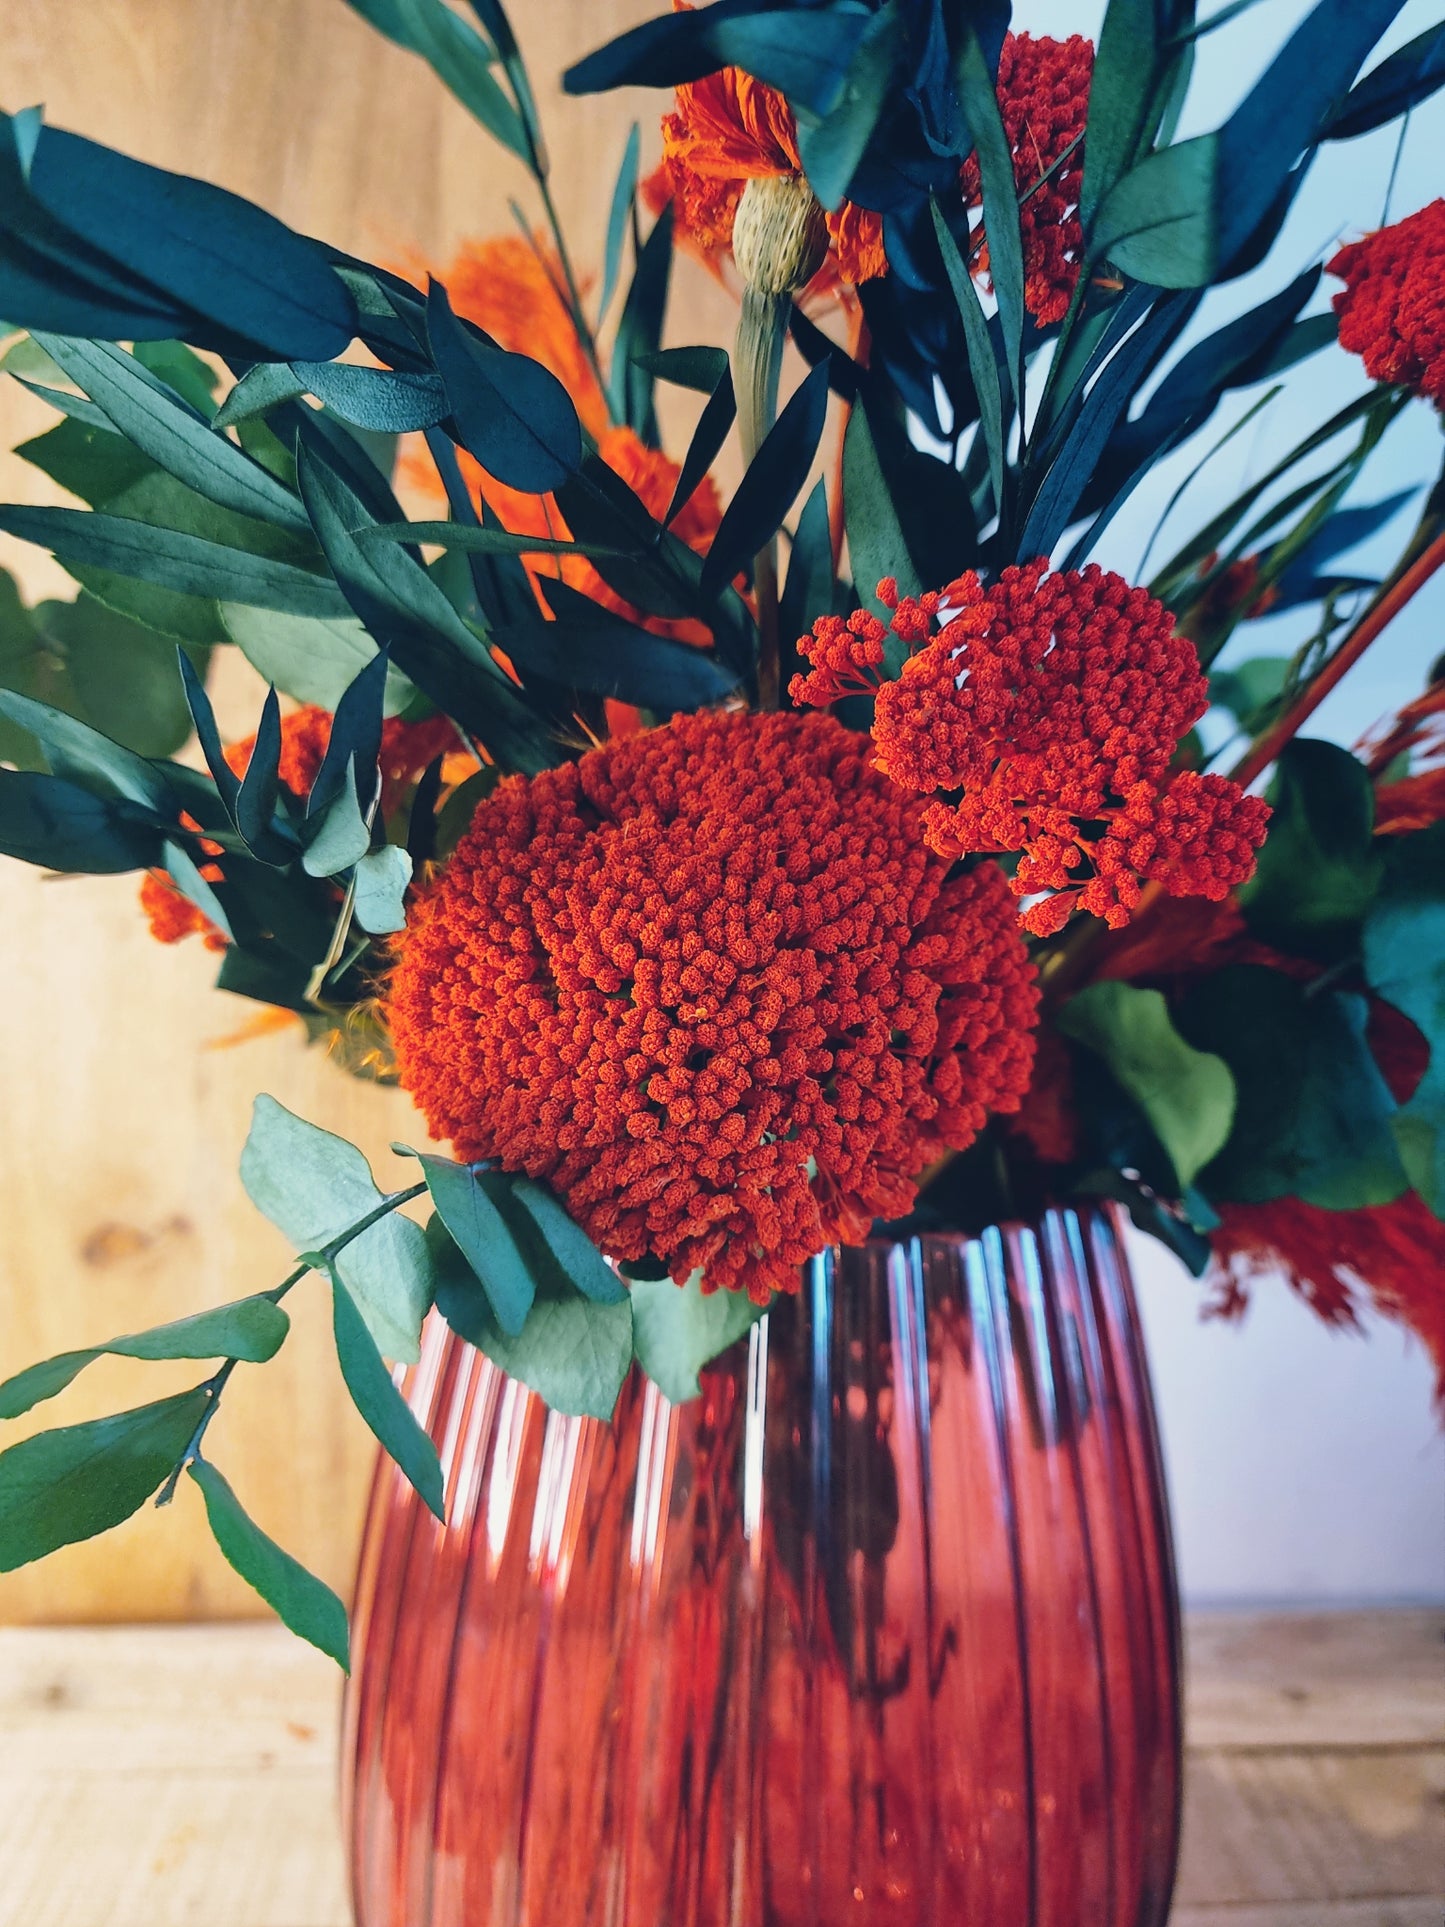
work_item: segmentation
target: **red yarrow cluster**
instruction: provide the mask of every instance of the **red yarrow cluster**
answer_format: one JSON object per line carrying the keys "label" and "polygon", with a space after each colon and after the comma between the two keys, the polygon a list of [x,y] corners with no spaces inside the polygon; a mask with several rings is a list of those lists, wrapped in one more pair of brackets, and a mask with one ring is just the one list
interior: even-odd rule
{"label": "red yarrow cluster", "polygon": [[[1020,853],[1011,883],[1017,896],[1033,899],[1022,920],[1035,935],[1052,935],[1080,908],[1117,927],[1127,923],[1147,881],[1170,893],[1220,900],[1250,875],[1268,817],[1268,806],[1223,777],[1169,770],[1178,743],[1209,703],[1193,646],[1175,633],[1173,615],[1146,591],[1096,567],[1050,574],[1042,559],[1003,571],[987,591],[972,572],[937,593],[901,599],[891,579],[878,584],[878,598],[893,614],[888,625],[866,611],[821,619],[797,647],[812,668],[790,685],[793,700],[822,706],[858,689],[876,690],[874,731],[877,766],[908,790],[950,793],[927,808],[926,839],[939,854]],[[894,681],[880,679],[891,633],[912,652]]]}
{"label": "red yarrow cluster", "polygon": [[1367,373],[1376,381],[1409,386],[1445,409],[1445,201],[1443,197],[1403,220],[1342,248],[1328,264],[1328,272],[1345,280],[1345,289],[1334,296],[1341,346],[1361,356]]}
{"label": "red yarrow cluster", "polygon": [[[998,70],[998,101],[1011,152],[1018,195],[1026,306],[1041,324],[1057,323],[1066,313],[1078,278],[1084,248],[1078,200],[1083,170],[1083,142],[1094,56],[1093,42],[1078,34],[1065,39],[1010,33],[1004,39]],[[983,205],[977,157],[970,157],[962,172],[964,200],[973,209]],[[986,246],[976,265],[987,266]]]}
{"label": "red yarrow cluster", "polygon": [[861,1241],[874,1218],[908,1210],[921,1169],[945,1149],[966,1146],[992,1111],[1015,1109],[1031,1071],[1037,991],[1000,870],[989,864],[958,875],[921,840],[921,807],[870,767],[868,741],[823,716],[703,713],[609,744],[558,770],[504,780],[485,802],[440,877],[412,905],[387,1003],[400,1075],[437,1137],[451,1139],[457,1153],[548,1181],[601,1248],[617,1260],[659,1259],[680,1283],[701,1268],[706,1289],[743,1289],[758,1300],[798,1286],[798,1266],[833,1240]]}

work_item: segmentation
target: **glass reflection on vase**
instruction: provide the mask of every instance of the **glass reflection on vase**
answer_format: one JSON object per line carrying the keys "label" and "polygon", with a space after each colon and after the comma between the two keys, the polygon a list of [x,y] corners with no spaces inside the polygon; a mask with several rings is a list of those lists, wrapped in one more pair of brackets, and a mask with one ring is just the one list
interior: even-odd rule
{"label": "glass reflection on vase", "polygon": [[1056,1211],[975,1238],[926,1234],[824,1254],[749,1336],[703,1374],[703,1398],[674,1408],[634,1371],[611,1425],[559,1416],[434,1321],[410,1394],[438,1445],[447,1479],[449,1525],[440,1527],[388,1463],[379,1470],[359,1576],[345,1784],[359,1927],[1163,1927],[1173,1880],[1180,1786],[1179,1637],[1166,1503],[1133,1291],[1115,1220],[1104,1212]]}

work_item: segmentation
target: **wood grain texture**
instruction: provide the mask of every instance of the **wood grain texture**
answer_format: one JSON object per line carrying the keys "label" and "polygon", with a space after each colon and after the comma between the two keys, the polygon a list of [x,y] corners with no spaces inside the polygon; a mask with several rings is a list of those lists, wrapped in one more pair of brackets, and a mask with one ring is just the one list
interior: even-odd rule
{"label": "wood grain texture", "polygon": [[[268,1927],[345,1927],[348,1920],[335,1803],[335,1752],[339,1686],[334,1666],[275,1626],[0,1629],[0,1927]],[[1440,1667],[1445,1614],[1385,1613],[1281,1619],[1198,1615],[1188,1624],[1188,1702],[1194,1736],[1186,1769],[1184,1864],[1172,1927],[1439,1927],[1445,1884],[1445,1690]],[[1300,1708],[1305,1725],[1292,1737],[1280,1729],[1280,1706]],[[1362,1711],[1373,1699],[1378,1710],[1362,1728]]]}
{"label": "wood grain texture", "polygon": [[[0,1135],[0,1375],[59,1349],[142,1327],[271,1284],[283,1274],[285,1246],[245,1202],[235,1171],[253,1094],[266,1089],[305,1116],[356,1139],[386,1167],[388,1139],[421,1135],[405,1099],[354,1083],[289,1032],[225,1051],[212,1047],[259,1008],[210,989],[214,961],[192,944],[167,952],[150,941],[137,910],[135,878],[48,882],[18,864],[0,863],[0,950],[6,973],[5,1100]],[[248,195],[296,226],[375,259],[443,261],[462,238],[509,230],[508,196],[535,210],[524,171],[477,129],[417,59],[383,41],[339,0],[0,0],[0,105],[12,110],[42,99],[50,121]],[[341,1588],[348,1584],[372,1449],[337,1384],[320,1291],[297,1293],[297,1332],[271,1367],[239,1373],[214,1437],[217,1457],[266,1528]],[[168,1518],[146,1513],[115,1534],[0,1580],[0,1621],[244,1615],[256,1603],[211,1547],[196,1494],[184,1492]],[[655,127],[656,95],[561,102],[555,76],[584,49],[654,10],[652,0],[539,0],[515,11],[551,142],[556,197],[580,263],[598,257],[615,169],[632,117]],[[92,1416],[188,1383],[187,1369],[103,1364],[34,1423]],[[700,269],[682,266],[676,337],[726,339],[730,309]],[[0,564],[17,571],[30,597],[73,594],[73,583],[42,553],[0,538]],[[237,736],[253,727],[260,690],[233,654],[219,673],[222,725]],[[10,382],[0,383],[0,450],[8,451],[55,418]],[[65,500],[36,469],[0,453],[0,501]]]}

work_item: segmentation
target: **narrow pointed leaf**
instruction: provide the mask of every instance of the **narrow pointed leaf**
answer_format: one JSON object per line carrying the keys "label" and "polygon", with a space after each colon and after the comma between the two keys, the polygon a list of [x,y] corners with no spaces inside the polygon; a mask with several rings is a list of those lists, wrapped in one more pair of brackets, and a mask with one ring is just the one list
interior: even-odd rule
{"label": "narrow pointed leaf", "polygon": [[445,1522],[444,1485],[436,1448],[409,1409],[385,1365],[358,1306],[340,1277],[333,1277],[333,1330],[338,1359],[350,1397],[370,1430],[436,1517]]}
{"label": "narrow pointed leaf", "polygon": [[247,1515],[225,1477],[207,1460],[195,1459],[187,1470],[202,1492],[211,1530],[228,1563],[271,1607],[290,1630],[328,1655],[345,1671],[349,1671],[349,1638],[346,1608],[336,1593],[265,1534]]}

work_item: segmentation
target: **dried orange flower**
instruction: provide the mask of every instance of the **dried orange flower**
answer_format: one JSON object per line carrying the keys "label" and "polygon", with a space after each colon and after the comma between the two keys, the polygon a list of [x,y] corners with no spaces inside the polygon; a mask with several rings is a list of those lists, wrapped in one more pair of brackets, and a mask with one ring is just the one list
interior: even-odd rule
{"label": "dried orange flower", "polygon": [[[1093,42],[1076,34],[1064,40],[1011,32],[1005,36],[998,69],[998,101],[1012,156],[1017,189],[1027,308],[1043,325],[1061,320],[1068,308],[1081,267],[1084,241],[1078,207],[1083,168],[1083,142],[1094,56]],[[970,209],[982,209],[982,189],[977,159],[971,156],[962,169],[963,196]],[[974,265],[987,269],[986,245]]]}
{"label": "dried orange flower", "polygon": [[[735,68],[728,68],[676,89],[676,106],[662,121],[663,159],[643,189],[652,206],[673,205],[677,236],[712,265],[731,253],[735,217],[748,180],[802,176],[794,115],[781,93]],[[881,216],[845,201],[835,213],[825,215],[830,250],[824,272],[853,286],[886,272]]]}
{"label": "dried orange flower", "polygon": [[[144,874],[139,893],[141,908],[147,920],[151,936],[161,944],[174,944],[191,935],[202,935],[206,949],[221,951],[227,948],[227,938],[174,883],[166,871],[154,868]],[[218,880],[221,872],[208,864],[201,873],[210,881]]]}
{"label": "dried orange flower", "polygon": [[1340,249],[1326,269],[1346,282],[1344,290],[1334,296],[1341,345],[1361,357],[1372,380],[1409,386],[1445,409],[1445,201],[1443,197],[1403,220]]}
{"label": "dried orange flower", "polygon": [[869,768],[868,742],[828,718],[737,713],[687,715],[530,779],[508,777],[485,802],[437,882],[417,898],[399,945],[388,1007],[400,1074],[437,1137],[450,1138],[460,1158],[492,1160],[550,1182],[602,1249],[617,1259],[659,1258],[680,1282],[701,1266],[708,1288],[743,1288],[757,1298],[797,1287],[797,1266],[832,1240],[860,1241],[874,1218],[909,1208],[917,1174],[943,1148],[967,1145],[992,1111],[1014,1109],[1030,1075],[1037,992],[1000,872],[989,864],[960,875],[921,843],[919,805]]}
{"label": "dried orange flower", "polygon": [[[874,729],[878,766],[907,789],[962,793],[955,802],[935,801],[925,813],[925,835],[942,855],[1021,852],[1012,885],[1020,897],[1041,897],[1023,915],[1030,932],[1051,936],[1080,907],[1118,927],[1127,922],[1147,880],[1170,893],[1220,899],[1251,874],[1269,811],[1225,777],[1168,771],[1178,742],[1207,707],[1207,687],[1192,646],[1175,634],[1172,613],[1145,591],[1091,565],[1081,572],[1050,573],[1041,560],[1005,569],[987,591],[972,572],[938,593],[900,599],[893,581],[880,582],[877,595],[893,613],[889,626],[867,612],[821,619],[797,647],[812,669],[792,681],[793,700],[824,705],[859,687],[877,689]],[[896,681],[879,680],[889,632],[914,650]]]}

